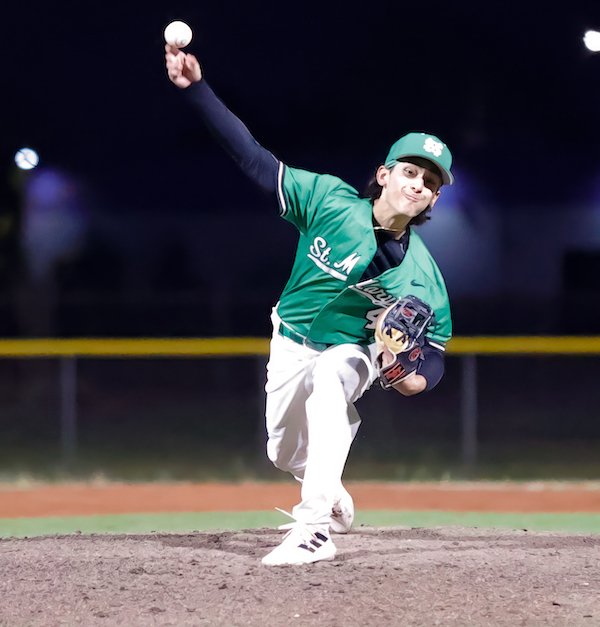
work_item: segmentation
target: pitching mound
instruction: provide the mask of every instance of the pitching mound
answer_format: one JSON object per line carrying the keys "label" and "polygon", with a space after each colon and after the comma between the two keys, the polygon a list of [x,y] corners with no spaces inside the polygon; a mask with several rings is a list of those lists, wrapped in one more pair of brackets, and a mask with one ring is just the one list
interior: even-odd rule
{"label": "pitching mound", "polygon": [[259,559],[278,543],[284,532],[268,529],[213,533],[125,535],[74,535],[0,540],[0,627],[103,626],[277,627],[423,626],[466,627],[562,626],[571,627],[600,625],[600,537],[547,532],[509,531],[459,528],[358,528],[346,536],[333,537],[339,552],[334,560],[301,567],[264,567]]}

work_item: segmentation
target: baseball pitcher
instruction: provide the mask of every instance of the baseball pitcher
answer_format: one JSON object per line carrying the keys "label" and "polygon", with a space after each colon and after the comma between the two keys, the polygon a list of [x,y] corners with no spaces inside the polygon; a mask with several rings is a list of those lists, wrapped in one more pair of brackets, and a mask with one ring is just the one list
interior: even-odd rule
{"label": "baseball pitcher", "polygon": [[440,270],[412,226],[424,223],[439,197],[441,186],[453,184],[451,151],[437,137],[424,133],[408,133],[393,144],[363,195],[338,177],[313,173],[286,165],[256,141],[244,124],[220,101],[210,88],[195,57],[167,43],[166,64],[169,80],[184,90],[216,138],[252,180],[277,200],[280,215],[298,228],[299,240],[291,274],[272,313],[273,331],[267,374],[266,395],[267,455],[274,465],[301,481],[301,502],[294,507],[283,541],[261,560],[267,565],[300,564],[333,559],[337,551],[330,533],[348,533],[355,517],[352,498],[342,485],[342,473],[361,419],[353,405],[378,378],[383,387],[409,396],[432,389],[444,375],[444,346],[451,336],[451,319],[447,292]]}

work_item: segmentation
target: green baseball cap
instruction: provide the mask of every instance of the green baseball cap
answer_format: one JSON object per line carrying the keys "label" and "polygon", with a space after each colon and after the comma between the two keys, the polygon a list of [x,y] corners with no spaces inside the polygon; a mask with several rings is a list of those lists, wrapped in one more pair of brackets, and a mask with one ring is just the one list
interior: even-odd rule
{"label": "green baseball cap", "polygon": [[408,157],[419,157],[427,159],[436,165],[441,171],[443,183],[447,185],[453,185],[454,178],[450,171],[452,160],[452,154],[446,145],[436,136],[425,133],[412,132],[402,137],[392,145],[386,158],[384,165],[389,168]]}

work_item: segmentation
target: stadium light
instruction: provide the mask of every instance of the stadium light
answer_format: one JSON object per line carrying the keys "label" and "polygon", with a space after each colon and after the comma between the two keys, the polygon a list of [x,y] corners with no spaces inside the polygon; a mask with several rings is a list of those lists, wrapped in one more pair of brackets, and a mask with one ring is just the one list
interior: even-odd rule
{"label": "stadium light", "polygon": [[600,32],[593,30],[588,30],[584,35],[583,40],[586,47],[592,52],[600,52]]}
{"label": "stadium light", "polygon": [[14,159],[17,166],[24,170],[30,170],[34,168],[38,165],[39,161],[39,156],[35,150],[28,148],[21,148],[15,155]]}

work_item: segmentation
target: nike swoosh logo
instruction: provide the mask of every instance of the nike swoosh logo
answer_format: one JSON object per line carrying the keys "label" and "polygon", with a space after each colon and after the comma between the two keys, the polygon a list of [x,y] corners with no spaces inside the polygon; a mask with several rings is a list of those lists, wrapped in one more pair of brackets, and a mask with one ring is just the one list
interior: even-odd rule
{"label": "nike swoosh logo", "polygon": [[411,284],[412,286],[425,287],[424,285],[419,283],[414,280],[411,280]]}

